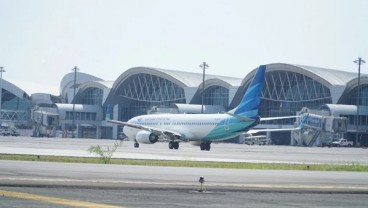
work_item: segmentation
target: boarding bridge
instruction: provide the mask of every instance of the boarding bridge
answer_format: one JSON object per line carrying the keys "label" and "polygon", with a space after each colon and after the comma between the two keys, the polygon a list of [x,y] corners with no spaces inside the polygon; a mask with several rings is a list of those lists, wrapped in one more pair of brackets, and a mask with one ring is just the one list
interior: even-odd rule
{"label": "boarding bridge", "polygon": [[59,123],[59,116],[57,113],[53,113],[49,111],[45,111],[44,109],[40,108],[34,108],[32,112],[31,117],[33,125],[33,136],[37,137],[41,137],[45,136],[50,137],[55,137],[56,135],[56,130]]}
{"label": "boarding bridge", "polygon": [[343,138],[343,136],[347,131],[347,126],[348,122],[347,118],[343,117],[336,117],[324,115],[322,111],[320,112],[316,111],[312,112],[308,109],[304,109],[298,113],[301,117],[297,121],[297,125],[299,125],[304,116],[309,115],[307,120],[305,121],[303,130],[292,132],[291,137],[291,145],[300,146],[326,146],[338,139]]}

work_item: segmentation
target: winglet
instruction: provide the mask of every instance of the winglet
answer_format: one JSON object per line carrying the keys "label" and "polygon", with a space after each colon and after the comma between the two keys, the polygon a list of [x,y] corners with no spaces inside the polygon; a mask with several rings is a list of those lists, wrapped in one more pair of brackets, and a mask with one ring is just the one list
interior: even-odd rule
{"label": "winglet", "polygon": [[308,121],[309,116],[309,112],[306,116],[304,116],[300,123],[299,128],[302,129],[304,128],[304,124]]}

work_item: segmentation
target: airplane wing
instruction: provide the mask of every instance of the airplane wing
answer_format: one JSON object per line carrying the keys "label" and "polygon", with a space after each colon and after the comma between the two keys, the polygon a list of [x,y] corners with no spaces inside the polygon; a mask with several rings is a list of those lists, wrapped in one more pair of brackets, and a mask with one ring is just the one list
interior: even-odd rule
{"label": "airplane wing", "polygon": [[274,120],[278,120],[292,118],[296,118],[301,116],[285,116],[283,117],[270,117],[260,118],[260,121],[265,121]]}
{"label": "airplane wing", "polygon": [[148,131],[156,135],[163,135],[170,138],[174,138],[178,139],[182,141],[186,141],[183,135],[177,132],[163,129],[151,127],[126,122],[114,120],[107,120],[107,122],[108,122],[124,126],[128,126],[134,128],[143,130]]}
{"label": "airplane wing", "polygon": [[245,134],[253,134],[261,132],[270,132],[279,131],[277,132],[282,131],[289,131],[298,130],[302,128],[300,127],[295,127],[297,128],[292,128],[276,129],[251,129],[246,132],[242,133]]}
{"label": "airplane wing", "polygon": [[[286,131],[290,131],[299,130],[304,128],[304,123],[308,120],[309,116],[309,114],[305,115],[301,121],[299,126],[295,128],[291,128],[275,129],[251,129],[246,132],[242,133],[245,134],[252,134],[261,132],[265,132]],[[276,117],[264,118],[263,120],[273,120],[274,118],[279,119],[292,118],[301,117],[299,116],[288,116],[284,117]],[[262,121],[262,117],[261,120]]]}
{"label": "airplane wing", "polygon": [[[270,117],[260,118],[260,122],[261,121],[278,120],[292,118],[296,118],[301,116],[284,116],[282,117]],[[242,116],[228,112],[224,112],[224,113],[234,117],[240,120],[241,121],[254,121],[254,119],[243,116]]]}

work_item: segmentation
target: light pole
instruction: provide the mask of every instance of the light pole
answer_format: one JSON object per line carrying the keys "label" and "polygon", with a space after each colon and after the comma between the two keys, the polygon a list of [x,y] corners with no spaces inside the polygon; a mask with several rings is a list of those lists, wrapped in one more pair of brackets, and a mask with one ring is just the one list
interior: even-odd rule
{"label": "light pole", "polygon": [[77,71],[79,70],[76,65],[72,70],[74,71],[74,88],[73,103],[73,113],[72,128],[72,138],[75,138],[74,131],[75,127],[74,129],[75,123],[75,101],[76,85],[76,79]]}
{"label": "light pole", "polygon": [[2,77],[2,73],[5,72],[5,71],[1,65],[0,70],[0,127],[2,123],[2,112],[1,114],[2,108],[2,79],[3,81]]}
{"label": "light pole", "polygon": [[358,64],[358,75],[357,98],[357,110],[356,127],[356,131],[355,146],[357,146],[358,136],[359,127],[360,123],[359,114],[360,96],[360,68],[365,62],[360,56],[358,59],[353,62],[357,64]]}
{"label": "light pole", "polygon": [[209,67],[206,62],[203,62],[200,66],[203,70],[203,75],[202,90],[202,107],[201,112],[203,115],[204,105],[204,90],[205,92],[204,88],[205,74],[205,69]]}

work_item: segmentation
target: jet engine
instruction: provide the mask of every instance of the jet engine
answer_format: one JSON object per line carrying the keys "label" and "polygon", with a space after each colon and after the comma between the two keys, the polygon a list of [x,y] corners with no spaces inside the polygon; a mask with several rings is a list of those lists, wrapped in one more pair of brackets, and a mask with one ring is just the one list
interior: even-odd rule
{"label": "jet engine", "polygon": [[142,131],[138,132],[136,136],[136,140],[140,143],[149,144],[153,144],[157,142],[158,140],[158,136],[150,132],[146,131]]}

